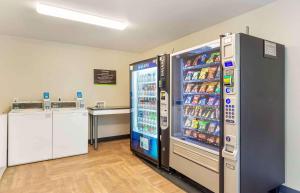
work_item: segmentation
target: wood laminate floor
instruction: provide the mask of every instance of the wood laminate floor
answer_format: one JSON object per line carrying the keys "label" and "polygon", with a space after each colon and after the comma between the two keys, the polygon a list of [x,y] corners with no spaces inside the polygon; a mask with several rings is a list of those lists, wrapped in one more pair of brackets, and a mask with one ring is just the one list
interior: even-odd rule
{"label": "wood laminate floor", "polygon": [[180,193],[185,191],[180,189],[169,181],[154,171],[131,153],[129,149],[129,140],[116,141],[101,143],[97,152],[90,147],[89,154],[85,155],[35,163],[8,168],[5,173],[0,183],[0,193]]}

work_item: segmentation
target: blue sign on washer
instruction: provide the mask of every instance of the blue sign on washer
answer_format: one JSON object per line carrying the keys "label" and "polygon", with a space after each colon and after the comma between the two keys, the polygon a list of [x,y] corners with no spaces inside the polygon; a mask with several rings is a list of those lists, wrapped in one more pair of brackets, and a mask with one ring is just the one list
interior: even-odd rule
{"label": "blue sign on washer", "polygon": [[231,103],[231,100],[230,99],[226,99],[226,103],[229,104]]}

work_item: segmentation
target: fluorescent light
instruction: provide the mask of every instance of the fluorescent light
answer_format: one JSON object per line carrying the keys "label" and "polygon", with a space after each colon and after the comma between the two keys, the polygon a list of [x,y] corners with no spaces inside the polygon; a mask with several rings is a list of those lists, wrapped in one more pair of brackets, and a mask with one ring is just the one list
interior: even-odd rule
{"label": "fluorescent light", "polygon": [[124,30],[128,25],[128,23],[126,22],[122,22],[109,19],[95,16],[86,14],[71,10],[61,8],[52,6],[42,3],[38,2],[36,6],[36,11],[41,14],[70,20],[75,21],[86,23],[99,26],[111,28],[120,30]]}

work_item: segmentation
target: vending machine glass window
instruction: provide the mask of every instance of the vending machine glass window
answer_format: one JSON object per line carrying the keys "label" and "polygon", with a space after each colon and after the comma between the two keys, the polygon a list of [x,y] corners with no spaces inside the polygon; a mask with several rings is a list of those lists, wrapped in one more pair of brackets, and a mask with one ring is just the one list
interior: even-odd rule
{"label": "vending machine glass window", "polygon": [[186,51],[172,56],[172,102],[173,106],[172,111],[172,131],[171,133],[173,138],[199,146],[203,146],[218,151],[220,140],[220,131],[221,127],[220,120],[220,98],[221,94],[220,81],[221,64],[220,57],[220,44],[218,40],[207,45]]}
{"label": "vending machine glass window", "polygon": [[158,70],[157,63],[156,59],[152,59],[147,61],[132,65],[131,67],[131,147],[134,151],[143,155],[149,158],[153,161],[158,161],[158,124],[157,115],[158,111],[157,107],[158,97]]}

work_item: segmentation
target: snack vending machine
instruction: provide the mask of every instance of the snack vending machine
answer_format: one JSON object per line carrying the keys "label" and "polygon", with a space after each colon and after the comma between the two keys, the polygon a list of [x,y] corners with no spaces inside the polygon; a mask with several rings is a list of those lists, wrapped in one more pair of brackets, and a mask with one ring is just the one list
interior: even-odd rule
{"label": "snack vending machine", "polygon": [[222,128],[221,103],[222,99],[221,84],[222,69],[221,64],[220,41],[216,40],[193,48],[175,53],[171,55],[171,128],[170,151],[170,167],[185,175],[214,192],[219,192],[219,181],[221,170],[221,164]]}
{"label": "snack vending machine", "polygon": [[130,65],[130,83],[131,125],[131,150],[137,155],[154,163],[163,168],[168,169],[169,165],[169,55],[162,55],[157,57],[135,63]]}
{"label": "snack vending machine", "polygon": [[284,46],[279,44],[243,34],[232,34],[224,36],[219,40],[176,53],[171,55],[171,86],[170,163],[170,167],[190,178],[211,191],[218,193],[267,193],[281,185],[284,181],[284,52]]}

